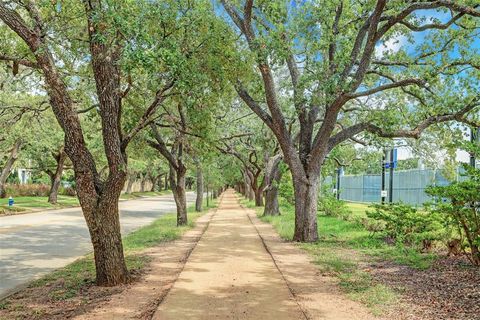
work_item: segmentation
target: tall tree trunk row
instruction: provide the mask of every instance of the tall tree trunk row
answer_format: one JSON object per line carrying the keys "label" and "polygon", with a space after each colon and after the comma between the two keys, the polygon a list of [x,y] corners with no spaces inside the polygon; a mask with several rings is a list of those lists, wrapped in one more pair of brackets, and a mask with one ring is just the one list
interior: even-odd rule
{"label": "tall tree trunk row", "polygon": [[280,215],[278,196],[278,187],[281,179],[282,173],[281,175],[280,165],[282,157],[279,155],[269,158],[266,165],[264,182],[265,186],[265,206],[263,214],[266,215]]}
{"label": "tall tree trunk row", "polygon": [[203,197],[204,197],[203,192],[203,175],[202,168],[200,164],[197,165],[196,180],[196,195],[195,210],[198,212],[202,211]]}
{"label": "tall tree trunk row", "polygon": [[177,210],[177,226],[185,225],[188,223],[187,212],[186,198],[185,185],[185,181],[186,169],[183,165],[176,169],[170,166],[170,185],[171,185]]}

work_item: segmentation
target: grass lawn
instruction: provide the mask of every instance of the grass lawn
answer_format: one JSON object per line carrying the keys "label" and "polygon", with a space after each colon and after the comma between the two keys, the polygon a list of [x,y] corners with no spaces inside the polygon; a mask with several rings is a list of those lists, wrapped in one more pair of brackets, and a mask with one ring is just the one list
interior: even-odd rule
{"label": "grass lawn", "polygon": [[366,217],[365,211],[367,210],[371,210],[373,209],[369,208],[369,204],[363,203],[346,202],[346,204],[348,208],[352,213],[352,216],[355,217]]}
{"label": "grass lawn", "polygon": [[[414,250],[403,246],[394,246],[386,244],[380,235],[372,235],[360,224],[353,221],[346,221],[336,217],[325,216],[319,212],[318,217],[318,230],[320,239],[317,243],[299,244],[313,257],[315,262],[323,272],[336,276],[339,280],[339,284],[349,297],[365,304],[375,314],[381,314],[383,309],[396,301],[396,293],[391,289],[375,282],[367,271],[368,264],[377,261],[393,261],[397,263],[408,265],[415,268],[424,269],[428,268],[435,259],[434,254],[421,254]],[[277,217],[262,217],[263,208],[257,208],[257,213],[263,221],[271,223],[282,238],[289,240],[293,238],[294,228],[294,207],[282,205],[281,210],[282,215]],[[352,215],[360,217],[365,216],[365,212],[368,208],[368,204],[348,203],[348,208],[352,211]],[[254,207],[253,202],[246,200],[240,201],[248,207]]]}
{"label": "grass lawn", "polygon": [[170,190],[162,190],[164,191],[160,191],[150,192],[152,191],[144,192],[133,192],[129,194],[127,194],[125,193],[120,196],[120,199],[124,200],[128,200],[135,199],[143,197],[151,197],[163,195],[171,194],[172,191]]}
{"label": "grass lawn", "polygon": [[78,206],[79,204],[78,200],[76,197],[60,195],[58,197],[58,203],[55,205],[50,204],[48,201],[48,197],[14,197],[14,204],[13,208],[8,208],[8,198],[0,199],[0,207],[12,211],[24,211],[34,209],[41,209],[60,208],[74,206]]}
{"label": "grass lawn", "polygon": [[[69,299],[79,299],[84,300],[87,304],[88,298],[84,296],[88,290],[87,289],[94,284],[95,278],[95,271],[93,258],[93,254],[89,254],[84,257],[79,259],[74,262],[39,279],[31,282],[25,292],[20,292],[0,302],[0,311],[3,310],[10,315],[14,314],[17,308],[23,312],[21,316],[25,316],[26,309],[22,302],[14,300],[17,296],[25,302],[25,295],[29,294],[33,295],[32,299],[39,299],[35,295],[35,288],[48,288],[48,299],[51,301],[65,302]],[[199,213],[195,212],[193,206],[188,209],[188,215],[189,221],[188,226],[176,227],[176,214],[168,214],[161,217],[150,224],[134,231],[123,238],[123,242],[127,266],[129,270],[137,274],[151,259],[141,251],[147,248],[152,247],[161,243],[174,240],[180,238],[184,232],[194,227],[196,219],[218,204],[216,201],[211,201],[209,207],[204,207],[203,211]],[[28,310],[32,315],[37,311],[33,310]]]}
{"label": "grass lawn", "polygon": [[[35,209],[57,209],[75,206],[79,206],[79,202],[77,197],[59,195],[57,204],[53,205],[48,202],[48,197],[14,197],[14,205],[12,208],[8,207],[8,198],[0,199],[0,214],[13,214],[17,212],[23,212]],[[137,192],[129,194],[121,194],[120,199],[124,200],[128,200],[137,199],[143,197],[151,197],[169,194],[171,193],[170,189],[165,191],[155,192]]]}

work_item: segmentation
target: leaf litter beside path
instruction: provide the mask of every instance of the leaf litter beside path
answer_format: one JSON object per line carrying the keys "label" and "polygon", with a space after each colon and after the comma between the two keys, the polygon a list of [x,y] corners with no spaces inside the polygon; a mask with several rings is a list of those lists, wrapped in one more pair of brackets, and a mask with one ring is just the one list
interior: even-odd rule
{"label": "leaf litter beside path", "polygon": [[370,272],[375,280],[391,287],[402,293],[398,305],[388,312],[388,319],[431,320],[447,319],[452,320],[480,320],[480,268],[470,265],[464,257],[443,257],[434,262],[428,270],[420,270],[388,262],[381,262],[370,265]]}

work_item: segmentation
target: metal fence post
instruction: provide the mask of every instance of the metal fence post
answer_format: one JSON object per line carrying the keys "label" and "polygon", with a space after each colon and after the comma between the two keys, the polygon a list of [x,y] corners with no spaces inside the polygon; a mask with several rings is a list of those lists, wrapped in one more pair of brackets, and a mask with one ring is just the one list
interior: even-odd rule
{"label": "metal fence post", "polygon": [[386,199],[385,194],[384,196],[386,177],[386,166],[387,156],[387,152],[385,149],[384,154],[382,160],[382,169],[381,188],[381,203],[384,204]]}

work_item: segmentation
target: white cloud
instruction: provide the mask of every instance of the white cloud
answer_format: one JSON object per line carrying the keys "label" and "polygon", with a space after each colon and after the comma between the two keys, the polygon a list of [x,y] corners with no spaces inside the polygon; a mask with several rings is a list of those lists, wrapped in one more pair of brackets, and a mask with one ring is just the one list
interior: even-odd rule
{"label": "white cloud", "polygon": [[387,53],[395,53],[399,51],[402,47],[404,45],[407,43],[407,37],[406,37],[402,35],[398,35],[398,36],[393,37],[377,45],[375,50],[375,54],[377,58],[381,58]]}

